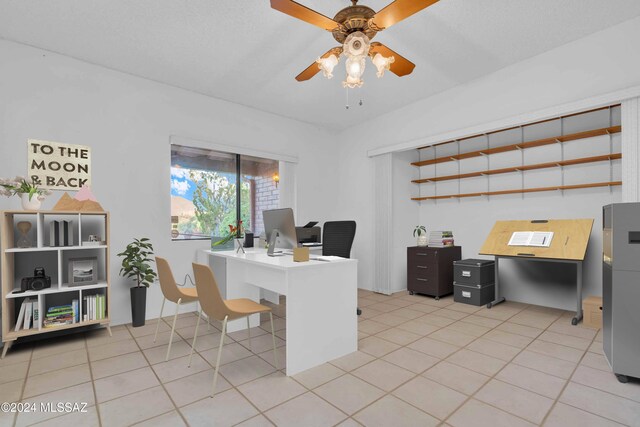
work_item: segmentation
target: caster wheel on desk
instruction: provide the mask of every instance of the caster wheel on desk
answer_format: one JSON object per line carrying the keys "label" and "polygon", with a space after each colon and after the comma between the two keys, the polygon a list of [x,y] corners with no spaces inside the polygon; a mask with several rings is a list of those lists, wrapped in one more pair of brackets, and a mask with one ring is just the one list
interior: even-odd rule
{"label": "caster wheel on desk", "polygon": [[615,374],[617,378],[620,383],[628,383],[628,377],[625,375],[619,374]]}
{"label": "caster wheel on desk", "polygon": [[360,309],[358,307],[356,312],[359,317],[362,313],[362,310]]}
{"label": "caster wheel on desk", "polygon": [[573,319],[572,317],[571,324],[575,326],[576,325],[578,324],[578,319],[574,317]]}
{"label": "caster wheel on desk", "polygon": [[439,299],[441,298],[436,296],[435,299],[437,301],[441,300]]}
{"label": "caster wheel on desk", "polygon": [[415,292],[413,291],[409,291],[410,296],[411,295],[415,295]]}
{"label": "caster wheel on desk", "polygon": [[492,308],[492,304],[491,302],[487,304],[486,307],[487,309],[491,309]]}

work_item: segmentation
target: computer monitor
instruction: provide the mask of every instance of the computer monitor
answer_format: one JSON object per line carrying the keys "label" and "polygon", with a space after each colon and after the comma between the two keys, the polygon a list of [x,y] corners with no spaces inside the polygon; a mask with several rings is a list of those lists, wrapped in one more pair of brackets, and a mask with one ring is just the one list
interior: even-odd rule
{"label": "computer monitor", "polygon": [[291,249],[297,246],[297,237],[293,212],[292,208],[286,208],[282,209],[263,210],[263,218],[265,229],[266,238],[269,243],[268,254],[273,255],[277,253],[276,248],[283,249]]}

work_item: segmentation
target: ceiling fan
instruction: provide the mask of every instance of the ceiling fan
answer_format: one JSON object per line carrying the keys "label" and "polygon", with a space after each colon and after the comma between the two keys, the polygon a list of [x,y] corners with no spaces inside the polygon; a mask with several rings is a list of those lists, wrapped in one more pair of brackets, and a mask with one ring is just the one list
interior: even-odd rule
{"label": "ceiling fan", "polygon": [[325,77],[331,78],[341,55],[345,55],[347,76],[343,83],[344,87],[353,88],[363,86],[362,76],[365,66],[365,59],[368,55],[377,69],[377,76],[381,78],[386,69],[401,77],[410,74],[415,67],[413,63],[379,42],[371,42],[378,32],[382,31],[437,2],[439,0],[396,0],[377,12],[367,6],[357,4],[359,0],[350,0],[353,4],[341,10],[332,19],[292,0],[271,0],[271,7],[279,11],[331,32],[334,39],[342,45],[330,49],[297,76],[296,81],[307,81],[322,70]]}

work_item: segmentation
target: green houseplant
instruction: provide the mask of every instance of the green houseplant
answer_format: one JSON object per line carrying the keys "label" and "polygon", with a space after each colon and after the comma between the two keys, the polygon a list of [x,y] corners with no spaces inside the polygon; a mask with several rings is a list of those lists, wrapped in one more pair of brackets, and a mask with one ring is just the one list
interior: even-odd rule
{"label": "green houseplant", "polygon": [[134,280],[136,286],[130,288],[132,317],[132,326],[137,327],[144,326],[146,313],[146,294],[147,288],[157,279],[157,274],[151,266],[154,261],[152,257],[154,253],[153,246],[148,238],[135,239],[127,245],[124,251],[116,255],[122,258],[122,266],[120,270],[120,276]]}
{"label": "green houseplant", "polygon": [[422,247],[427,246],[428,242],[427,232],[425,226],[419,225],[417,226],[416,226],[413,232],[413,236],[418,238],[417,239],[417,246],[421,246]]}

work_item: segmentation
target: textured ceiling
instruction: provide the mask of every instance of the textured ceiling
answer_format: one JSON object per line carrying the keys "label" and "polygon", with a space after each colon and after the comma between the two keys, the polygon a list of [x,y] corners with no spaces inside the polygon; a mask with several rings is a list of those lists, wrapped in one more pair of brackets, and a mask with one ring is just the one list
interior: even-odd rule
{"label": "textured ceiling", "polygon": [[[334,79],[329,81],[320,74],[308,82],[298,83],[293,77],[336,43],[329,33],[271,9],[267,0],[0,0],[0,38],[27,44],[114,69],[307,122],[338,129],[372,118],[600,30],[640,15],[640,0],[444,0],[379,34],[376,39],[414,62],[417,66],[412,75],[401,78],[389,73],[379,80],[375,76],[374,67],[368,62],[363,89],[350,91],[351,109],[345,110],[346,93],[341,84],[344,74],[343,61],[336,69]],[[331,17],[340,9],[350,4],[348,0],[298,0],[304,4]],[[368,0],[361,2],[378,11],[391,0]]]}

